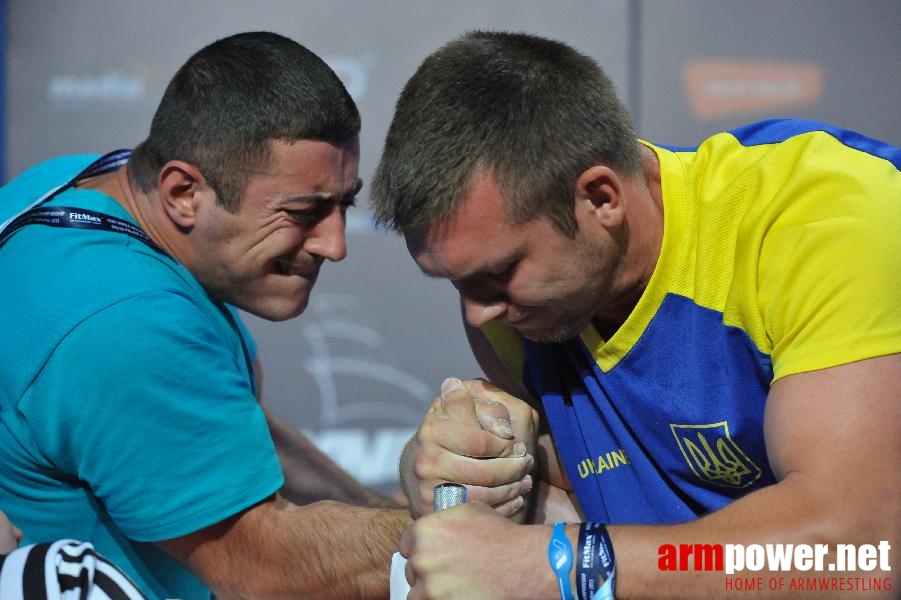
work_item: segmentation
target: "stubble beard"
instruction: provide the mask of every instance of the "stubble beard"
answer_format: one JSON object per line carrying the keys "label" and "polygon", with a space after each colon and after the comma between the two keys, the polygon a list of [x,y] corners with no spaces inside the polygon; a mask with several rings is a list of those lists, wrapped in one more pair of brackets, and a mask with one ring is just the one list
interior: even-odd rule
{"label": "stubble beard", "polygon": [[553,306],[558,307],[557,314],[554,318],[555,323],[542,330],[522,333],[523,337],[535,342],[549,344],[559,344],[578,337],[583,330],[587,328],[611,294],[610,284],[615,272],[616,264],[599,261],[597,253],[587,252],[575,258],[590,267],[579,276],[582,284],[564,297],[554,302]]}
{"label": "stubble beard", "polygon": [[[602,293],[600,286],[596,283],[586,288],[578,291],[555,303],[556,307],[563,307],[554,318],[555,323],[543,329],[529,332],[521,332],[523,336],[532,341],[547,344],[559,344],[575,338],[590,324],[597,311],[598,301]],[[598,276],[597,272],[591,275]],[[594,278],[592,282],[598,282]]]}

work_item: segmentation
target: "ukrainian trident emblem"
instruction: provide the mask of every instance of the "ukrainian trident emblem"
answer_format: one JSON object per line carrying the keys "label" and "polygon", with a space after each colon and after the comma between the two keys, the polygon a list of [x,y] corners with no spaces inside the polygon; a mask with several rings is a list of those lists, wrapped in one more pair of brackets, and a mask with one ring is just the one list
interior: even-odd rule
{"label": "ukrainian trident emblem", "polygon": [[682,454],[695,475],[704,481],[725,487],[744,488],[755,482],[762,474],[761,469],[749,459],[730,436],[728,422],[724,421],[719,423],[700,425],[686,425],[670,424],[671,428]]}

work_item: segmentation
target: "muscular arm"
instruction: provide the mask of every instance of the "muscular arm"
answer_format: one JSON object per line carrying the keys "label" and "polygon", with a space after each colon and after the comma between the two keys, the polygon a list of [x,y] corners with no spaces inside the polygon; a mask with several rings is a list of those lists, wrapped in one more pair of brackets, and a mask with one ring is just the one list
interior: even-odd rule
{"label": "muscular arm", "polygon": [[357,598],[382,599],[388,597],[388,579],[391,556],[404,529],[412,521],[406,509],[376,509],[350,506],[326,500],[305,506],[296,506],[279,497],[273,497],[225,521],[189,535],[158,543],[164,550],[185,564],[222,600],[250,599],[313,598],[319,600]]}
{"label": "muscular arm", "polygon": [[[662,571],[657,567],[661,544],[703,544],[827,544],[829,551],[822,572],[806,571],[744,571],[733,576],[757,579],[802,577],[891,578],[892,571],[829,572],[828,564],[836,560],[836,544],[874,545],[886,540],[891,547],[887,565],[898,565],[901,536],[901,476],[896,466],[901,459],[899,399],[901,395],[901,355],[893,355],[783,378],[772,386],[766,408],[765,433],[769,457],[779,482],[752,493],[699,520],[676,525],[608,527],[616,556],[616,598],[643,599],[730,598],[737,592],[726,589],[724,571],[695,571],[693,561],[686,570]],[[549,527],[534,525],[515,525],[484,507],[466,506],[423,517],[407,532],[401,546],[414,570],[414,589],[419,597],[456,598],[454,593],[432,593],[453,583],[458,589],[492,589],[492,598],[551,599],[559,596],[546,556]],[[848,589],[816,592],[817,597],[855,597]],[[881,592],[864,589],[858,593],[870,599],[897,594],[897,588]],[[764,592],[769,597],[796,596],[787,583],[782,590]],[[521,549],[516,561],[497,560],[514,547]],[[566,527],[571,543],[577,543],[578,525]]]}
{"label": "muscular arm", "polygon": [[[391,555],[395,551],[402,532],[411,519],[408,510],[396,508],[396,503],[363,486],[327,457],[298,430],[270,413],[261,402],[285,478],[280,494],[258,504],[231,518],[192,534],[158,543],[164,550],[187,566],[222,600],[250,598],[368,598],[379,599],[387,597]],[[259,383],[261,371],[255,364]]]}
{"label": "muscular arm", "polygon": [[302,505],[322,500],[333,500],[355,505],[375,507],[397,507],[396,502],[361,484],[316,447],[301,431],[271,413],[262,401],[262,368],[257,360],[254,364],[257,383],[257,395],[266,417],[267,422],[279,459],[285,479],[280,494],[293,504]]}
{"label": "muscular arm", "polygon": [[397,507],[396,502],[363,485],[339,466],[321,451],[301,432],[284,421],[273,415],[263,407],[285,478],[285,482],[279,493],[294,504],[303,505],[322,500],[334,500],[359,506],[380,507]]}
{"label": "muscular arm", "polygon": [[[658,550],[661,544],[697,543],[748,544],[828,544],[834,561],[836,544],[874,544],[886,539],[893,549],[889,564],[898,565],[897,545],[901,542],[901,511],[897,500],[901,495],[901,479],[897,466],[901,456],[899,441],[901,385],[901,355],[893,355],[783,378],[773,385],[766,405],[765,432],[768,453],[778,483],[748,495],[730,505],[695,522],[672,526],[650,527],[609,527],[617,558],[617,590],[625,598],[697,598],[726,596],[723,573],[663,572],[657,569]],[[848,573],[812,572],[774,573],[778,576],[855,576]],[[891,573],[859,571],[856,576],[887,576]],[[744,575],[767,576],[766,570]],[[867,597],[877,597],[876,592],[866,592]]]}

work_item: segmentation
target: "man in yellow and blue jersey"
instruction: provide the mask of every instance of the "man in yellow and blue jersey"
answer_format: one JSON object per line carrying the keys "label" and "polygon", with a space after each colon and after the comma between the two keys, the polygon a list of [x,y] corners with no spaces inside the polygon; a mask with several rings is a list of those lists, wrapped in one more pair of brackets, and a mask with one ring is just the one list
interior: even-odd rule
{"label": "man in yellow and blue jersey", "polygon": [[[458,598],[474,589],[491,598],[700,598],[728,594],[721,569],[669,568],[663,548],[704,548],[712,557],[727,544],[868,545],[894,548],[901,541],[898,402],[901,392],[901,150],[839,127],[801,120],[769,120],[713,136],[692,149],[636,141],[632,124],[610,81],[593,61],[559,42],[521,34],[472,32],[428,56],[399,98],[373,187],[376,218],[403,234],[413,258],[427,276],[449,279],[459,292],[471,346],[490,382],[449,380],[405,451],[401,466],[404,487],[418,520],[401,541],[414,591],[431,598]],[[429,516],[428,493],[441,480],[464,483],[475,503]],[[798,562],[780,575],[804,574]]]}

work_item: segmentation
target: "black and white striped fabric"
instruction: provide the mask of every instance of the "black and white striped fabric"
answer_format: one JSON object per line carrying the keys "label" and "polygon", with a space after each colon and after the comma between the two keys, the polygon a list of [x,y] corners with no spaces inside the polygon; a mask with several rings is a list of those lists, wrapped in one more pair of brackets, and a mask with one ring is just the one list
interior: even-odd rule
{"label": "black and white striped fabric", "polygon": [[92,544],[70,540],[61,540],[53,543],[34,544],[20,548],[5,556],[0,556],[0,599],[7,600],[137,600],[146,598],[124,573],[96,552]]}

